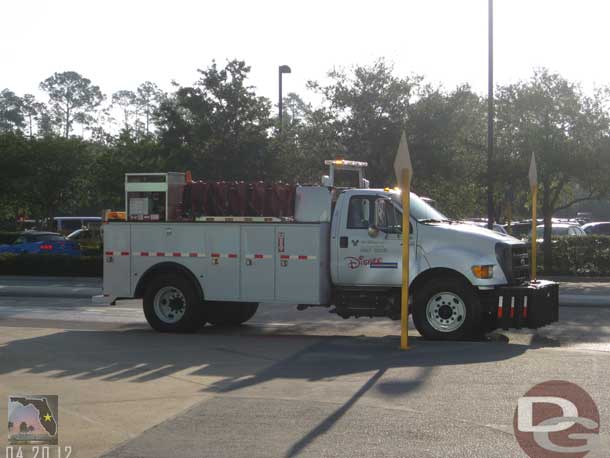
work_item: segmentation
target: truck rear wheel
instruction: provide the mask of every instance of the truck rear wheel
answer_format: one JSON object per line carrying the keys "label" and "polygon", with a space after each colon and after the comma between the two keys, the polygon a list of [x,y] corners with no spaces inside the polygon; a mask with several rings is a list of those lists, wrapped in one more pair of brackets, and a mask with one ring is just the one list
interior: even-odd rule
{"label": "truck rear wheel", "polygon": [[146,289],[143,298],[143,308],[146,319],[152,328],[161,332],[193,332],[200,328],[205,320],[200,296],[193,284],[182,276],[175,274],[161,274],[154,277]]}
{"label": "truck rear wheel", "polygon": [[209,302],[207,310],[207,321],[214,325],[240,325],[251,319],[255,314],[259,305],[258,303],[232,302]]}
{"label": "truck rear wheel", "polygon": [[431,280],[424,284],[420,290],[414,292],[414,303],[413,318],[416,328],[424,338],[434,340],[461,340],[473,338],[481,333],[481,309],[479,297],[471,286],[464,280],[457,278],[446,277]]}

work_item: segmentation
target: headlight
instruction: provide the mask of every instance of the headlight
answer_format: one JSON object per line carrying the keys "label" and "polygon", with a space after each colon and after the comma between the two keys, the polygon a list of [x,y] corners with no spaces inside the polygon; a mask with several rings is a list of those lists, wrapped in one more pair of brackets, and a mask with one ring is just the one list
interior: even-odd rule
{"label": "headlight", "polygon": [[471,267],[471,269],[475,277],[482,279],[488,279],[493,277],[493,265],[476,265]]}

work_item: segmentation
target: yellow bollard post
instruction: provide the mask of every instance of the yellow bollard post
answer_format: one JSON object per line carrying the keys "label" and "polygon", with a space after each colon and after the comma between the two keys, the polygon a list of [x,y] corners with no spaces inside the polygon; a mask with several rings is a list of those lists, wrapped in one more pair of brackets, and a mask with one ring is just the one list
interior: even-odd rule
{"label": "yellow bollard post", "polygon": [[401,300],[401,335],[400,348],[403,350],[408,350],[408,311],[409,289],[409,253],[410,223],[410,179],[411,171],[406,168],[402,170],[402,190],[401,195],[403,211],[402,220],[403,233],[402,238],[402,277]]}
{"label": "yellow bollard post", "polygon": [[537,274],[537,235],[536,231],[537,223],[536,209],[537,205],[537,186],[532,186],[531,190],[532,192],[532,230],[531,267],[531,280],[535,282]]}
{"label": "yellow bollard post", "polygon": [[402,190],[401,194],[401,198],[403,210],[402,221],[402,277],[401,300],[401,330],[400,349],[405,350],[409,350],[408,341],[408,311],[409,289],[409,253],[410,219],[410,183],[413,173],[413,168],[412,166],[405,132],[403,130],[394,162],[394,169],[397,181]]}

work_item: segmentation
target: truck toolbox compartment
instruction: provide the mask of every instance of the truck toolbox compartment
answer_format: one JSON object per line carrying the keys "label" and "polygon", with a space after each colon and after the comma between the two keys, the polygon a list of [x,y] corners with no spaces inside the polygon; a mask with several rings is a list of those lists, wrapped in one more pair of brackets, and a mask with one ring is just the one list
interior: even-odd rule
{"label": "truck toolbox compartment", "polygon": [[558,321],[559,317],[559,283],[541,280],[534,282],[529,281],[520,285],[499,287],[496,291],[490,304],[490,314],[495,315],[497,327],[505,329],[514,328],[525,328],[536,329]]}

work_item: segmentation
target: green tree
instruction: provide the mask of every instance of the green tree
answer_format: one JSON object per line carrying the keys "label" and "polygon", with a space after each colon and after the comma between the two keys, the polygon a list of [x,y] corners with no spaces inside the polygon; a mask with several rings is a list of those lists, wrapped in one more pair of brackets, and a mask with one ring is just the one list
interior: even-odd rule
{"label": "green tree", "polygon": [[60,73],[55,73],[44,81],[40,83],[40,88],[49,94],[49,102],[53,112],[55,122],[63,128],[64,137],[68,138],[75,122],[88,125],[94,120],[92,113],[101,103],[104,97],[99,87],[92,84],[90,80],[73,71],[68,71]]}
{"label": "green tree", "polygon": [[30,94],[24,94],[22,101],[22,112],[24,116],[27,120],[28,132],[29,139],[33,138],[33,121],[37,121],[40,115],[46,111],[46,106],[42,103],[37,101],[34,95]]}
{"label": "green tree", "polygon": [[59,211],[68,213],[81,206],[86,197],[84,193],[91,178],[90,173],[90,167],[91,161],[87,143],[77,138],[68,139],[52,136],[33,140],[29,142],[29,149],[22,159],[31,165],[21,178],[27,185],[23,190],[23,197],[33,215],[47,218],[49,222]]}
{"label": "green tree", "polygon": [[159,127],[161,144],[165,151],[168,165],[175,169],[191,169],[195,176],[208,179],[246,179],[265,178],[269,176],[270,165],[274,162],[269,144],[268,133],[273,123],[270,117],[270,103],[267,99],[257,96],[252,87],[247,85],[247,78],[250,68],[242,61],[233,60],[220,69],[215,62],[205,70],[199,70],[201,77],[192,87],[179,87],[173,96],[162,101],[155,120]]}
{"label": "green tree", "polygon": [[424,86],[419,90],[417,99],[409,108],[407,127],[409,145],[415,171],[413,185],[417,193],[434,198],[442,210],[453,217],[471,217],[483,213],[483,205],[485,201],[484,186],[485,163],[484,159],[485,145],[485,102],[467,86],[461,86],[449,92],[430,86]]}
{"label": "green tree", "polygon": [[[555,212],[569,207],[578,202],[605,197],[610,191],[608,176],[610,172],[610,120],[604,108],[604,101],[599,94],[592,96],[585,96],[578,86],[544,69],[536,72],[530,80],[500,88],[498,95],[498,126],[501,152],[505,161],[520,162],[520,188],[527,190],[526,172],[532,153],[536,154],[539,177],[539,196],[544,224],[544,266],[547,271],[552,270],[552,251],[551,236],[552,218]],[[580,189],[583,195],[575,195],[575,189]],[[517,178],[513,175],[506,175],[511,180]]]}
{"label": "green tree", "polygon": [[[343,155],[348,158],[367,161],[369,165],[367,172],[374,186],[392,186],[397,182],[392,167],[402,129],[406,129],[415,170],[413,185],[416,192],[435,198],[445,212],[454,216],[472,216],[480,212],[483,189],[481,185],[484,163],[482,159],[485,142],[485,102],[467,86],[460,86],[451,91],[425,84],[420,76],[402,77],[394,75],[393,67],[382,59],[371,66],[357,67],[350,72],[334,71],[329,74],[331,82],[324,87],[314,82],[309,85],[325,98],[323,108],[312,111],[305,118],[304,131],[314,124],[313,119],[326,124],[327,129],[313,128],[313,139],[323,132],[324,142],[332,156]],[[340,145],[333,144],[333,136]],[[304,135],[299,132],[299,140]]]}
{"label": "green tree", "polygon": [[351,159],[364,160],[369,163],[368,173],[373,184],[384,186],[395,182],[392,170],[392,166],[401,130],[405,127],[413,91],[420,82],[420,77],[411,77],[401,78],[394,75],[392,65],[383,60],[379,60],[371,66],[357,66],[350,72],[334,70],[328,74],[331,82],[324,86],[312,81],[308,86],[324,97],[328,109],[334,118],[332,124],[343,147],[343,151],[337,151],[336,154],[344,154]]}
{"label": "green tree", "polygon": [[160,101],[164,95],[157,85],[149,81],[147,81],[138,86],[136,93],[136,105],[137,103],[139,113],[144,115],[145,122],[144,123],[145,133],[148,137],[150,133],[150,122],[155,111],[158,107]]}
{"label": "green tree", "polygon": [[19,209],[27,207],[27,200],[24,193],[27,191],[27,176],[33,164],[29,164],[29,143],[22,135],[13,133],[0,134],[0,195],[3,197],[0,200],[0,219],[7,220],[14,220],[17,216]]}
{"label": "green tree", "polygon": [[118,137],[113,139],[107,146],[97,146],[92,162],[91,179],[89,183],[91,199],[89,204],[97,210],[108,209],[124,209],[124,173],[161,171],[170,169],[162,156],[160,146],[156,140],[146,137],[142,139],[137,139],[127,131],[122,131]]}
{"label": "green tree", "polygon": [[327,172],[323,160],[333,158],[345,149],[340,143],[334,125],[335,119],[332,112],[324,107],[314,109],[311,104],[305,102],[296,94],[290,92],[284,100],[284,127],[280,135],[276,135],[272,140],[271,146],[275,160],[271,172],[274,177],[284,180],[303,183],[318,183],[322,174]]}
{"label": "green tree", "polygon": [[131,129],[130,118],[137,116],[136,95],[133,91],[127,90],[120,90],[112,94],[112,105],[118,107],[122,111],[123,117],[123,128],[127,130]]}
{"label": "green tree", "polygon": [[5,132],[10,132],[24,128],[24,118],[21,110],[23,101],[14,92],[4,88],[0,93],[0,133]]}
{"label": "green tree", "polygon": [[51,136],[55,134],[55,127],[56,125],[53,119],[53,116],[47,106],[43,104],[40,112],[38,116],[37,129],[38,136],[46,137]]}

